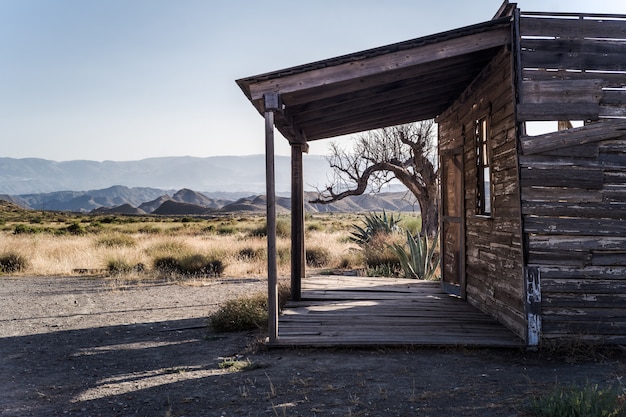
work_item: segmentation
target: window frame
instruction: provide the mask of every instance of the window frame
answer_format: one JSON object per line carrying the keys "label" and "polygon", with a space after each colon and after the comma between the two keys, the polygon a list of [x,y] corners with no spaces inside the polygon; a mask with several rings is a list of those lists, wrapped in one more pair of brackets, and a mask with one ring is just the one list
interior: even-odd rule
{"label": "window frame", "polygon": [[[493,217],[494,207],[492,157],[490,123],[488,115],[485,115],[476,119],[474,123],[474,141],[475,151],[476,183],[476,215],[489,218]],[[489,176],[486,181],[486,174]]]}

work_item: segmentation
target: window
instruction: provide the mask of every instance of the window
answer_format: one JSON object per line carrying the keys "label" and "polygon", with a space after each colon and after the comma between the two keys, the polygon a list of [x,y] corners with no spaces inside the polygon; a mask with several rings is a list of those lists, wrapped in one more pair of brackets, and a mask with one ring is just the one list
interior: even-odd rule
{"label": "window", "polygon": [[483,118],[476,121],[475,130],[477,180],[477,214],[480,215],[490,216],[492,214],[491,187],[491,177],[489,141],[489,135],[487,118]]}
{"label": "window", "polygon": [[552,121],[529,121],[525,122],[525,134],[529,136],[535,136],[558,131],[563,129],[563,127],[569,123],[573,128],[584,126],[584,121],[580,120],[575,120],[573,121],[566,121],[562,122]]}

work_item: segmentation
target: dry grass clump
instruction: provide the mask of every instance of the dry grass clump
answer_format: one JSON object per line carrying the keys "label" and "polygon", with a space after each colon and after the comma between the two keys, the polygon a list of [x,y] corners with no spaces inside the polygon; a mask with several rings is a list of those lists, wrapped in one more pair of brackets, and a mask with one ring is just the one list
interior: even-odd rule
{"label": "dry grass clump", "polygon": [[22,255],[18,253],[12,252],[8,252],[0,255],[0,273],[12,273],[21,272],[27,268],[28,262],[26,258]]}
{"label": "dry grass clump", "polygon": [[604,387],[594,384],[587,383],[584,387],[572,386],[557,386],[550,391],[535,399],[531,405],[527,407],[528,415],[536,417],[621,417],[626,416],[626,391],[623,386],[616,387],[612,386]]}
{"label": "dry grass clump", "polygon": [[112,275],[127,275],[133,273],[139,274],[145,272],[145,265],[140,262],[136,263],[130,262],[124,258],[115,257],[108,260],[106,270]]}
{"label": "dry grass clump", "polygon": [[267,251],[265,247],[254,247],[251,245],[243,247],[239,250],[237,258],[241,261],[246,262],[257,260],[267,260]]}
{"label": "dry grass clump", "polygon": [[183,239],[171,237],[166,237],[164,238],[151,238],[146,240],[150,243],[145,249],[145,253],[152,258],[156,258],[168,256],[178,256],[190,253],[192,250],[191,246]]}
{"label": "dry grass clump", "polygon": [[154,239],[150,240],[157,240],[150,247],[146,249],[146,253],[152,258],[152,263],[153,269],[158,275],[163,276],[193,277],[202,276],[221,276],[224,272],[226,263],[224,259],[226,255],[220,248],[213,244],[208,240],[203,240],[197,236],[194,237]]}
{"label": "dry grass clump", "polygon": [[[222,304],[218,310],[209,316],[211,326],[214,331],[219,332],[231,332],[253,330],[266,329],[268,324],[268,298],[266,293],[262,292],[229,300]],[[279,308],[281,311],[290,296],[290,287],[279,285],[278,289],[279,303]]]}
{"label": "dry grass clump", "polygon": [[307,263],[309,267],[318,268],[342,269],[362,267],[364,260],[358,246],[346,238],[347,233],[345,230],[332,232],[326,231],[313,231],[306,234],[306,241]]}
{"label": "dry grass clump", "polygon": [[400,269],[400,263],[398,257],[392,248],[392,244],[404,244],[403,236],[397,233],[377,233],[371,237],[370,241],[365,245],[363,247],[363,253],[366,263],[369,268],[375,269],[383,267],[395,268]]}
{"label": "dry grass clump", "polygon": [[306,247],[305,252],[306,265],[313,268],[319,268],[329,266],[331,258],[330,251],[325,247],[318,246],[314,247]]}
{"label": "dry grass clump", "polygon": [[223,262],[219,259],[215,259],[209,255],[197,254],[190,254],[181,257],[167,256],[156,258],[153,263],[155,271],[161,275],[189,277],[194,276],[211,276],[216,277],[222,275],[225,268]]}
{"label": "dry grass clump", "polygon": [[127,234],[113,232],[97,238],[95,242],[96,246],[106,247],[110,248],[121,247],[134,247],[137,243],[135,238]]}
{"label": "dry grass clump", "polygon": [[[279,238],[289,238],[291,234],[291,223],[289,219],[283,218],[278,218],[276,222],[276,236]],[[250,233],[250,235],[256,237],[263,237],[267,236],[267,223],[254,229]]]}

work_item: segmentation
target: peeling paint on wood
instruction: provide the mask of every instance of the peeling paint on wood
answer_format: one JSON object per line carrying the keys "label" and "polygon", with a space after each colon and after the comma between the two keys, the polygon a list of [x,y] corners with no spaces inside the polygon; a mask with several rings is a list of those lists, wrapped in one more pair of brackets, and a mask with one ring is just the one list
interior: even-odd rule
{"label": "peeling paint on wood", "polygon": [[526,277],[526,305],[528,325],[528,329],[527,346],[537,346],[540,342],[542,322],[541,311],[541,297],[540,274],[539,269],[535,267],[531,267],[525,269]]}

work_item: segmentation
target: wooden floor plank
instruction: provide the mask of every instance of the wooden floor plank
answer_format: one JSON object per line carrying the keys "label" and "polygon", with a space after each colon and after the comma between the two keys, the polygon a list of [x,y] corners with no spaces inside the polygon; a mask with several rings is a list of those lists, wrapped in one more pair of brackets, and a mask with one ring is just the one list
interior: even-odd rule
{"label": "wooden floor plank", "polygon": [[302,281],[302,301],[288,303],[283,313],[279,318],[279,340],[273,346],[344,346],[367,345],[453,345],[507,347],[523,347],[523,341],[496,321],[458,298],[442,293],[438,282],[385,278],[329,276],[308,278]]}

